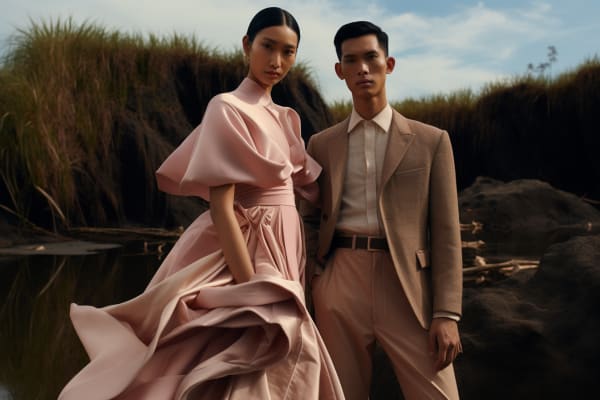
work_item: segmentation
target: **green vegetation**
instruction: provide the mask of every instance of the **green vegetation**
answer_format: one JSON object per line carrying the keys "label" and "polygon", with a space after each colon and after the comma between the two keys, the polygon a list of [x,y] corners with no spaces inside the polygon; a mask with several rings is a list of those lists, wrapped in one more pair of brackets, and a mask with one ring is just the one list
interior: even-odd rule
{"label": "green vegetation", "polygon": [[[546,74],[541,73],[534,75],[530,72],[506,81],[487,84],[478,94],[468,91],[459,91],[448,94],[438,94],[418,99],[408,99],[391,105],[407,117],[429,123],[447,130],[452,138],[459,190],[469,186],[477,176],[487,176],[506,181],[524,178],[542,179],[556,187],[596,201],[600,199],[600,136],[596,119],[600,104],[600,61],[597,57],[585,61],[576,68],[553,78]],[[350,102],[339,102],[332,106],[331,112],[337,122],[348,115],[351,106]]]}
{"label": "green vegetation", "polygon": [[[33,223],[58,229],[74,225],[118,225],[128,222],[148,224],[177,223],[168,219],[171,200],[157,194],[154,173],[160,163],[199,121],[209,99],[218,93],[235,88],[245,75],[245,67],[241,51],[228,54],[209,49],[194,39],[176,35],[162,39],[155,36],[145,37],[114,32],[86,23],[78,25],[69,20],[50,23],[31,23],[30,28],[17,33],[0,71],[0,206],[3,211],[19,218],[22,223]],[[292,71],[273,97],[298,109],[303,115],[303,123],[309,130],[324,127],[332,121],[305,68],[301,65]]]}
{"label": "green vegetation", "polygon": [[[0,217],[57,230],[77,226],[120,226],[124,225],[177,226],[187,224],[203,205],[196,199],[176,199],[158,192],[153,174],[159,165],[200,121],[209,99],[218,93],[234,89],[245,75],[246,69],[241,52],[223,53],[207,47],[195,39],[176,35],[166,38],[125,34],[85,23],[79,26],[69,20],[50,23],[31,23],[29,29],[18,31],[0,69]],[[593,57],[572,71],[553,78],[548,74],[526,74],[507,81],[489,84],[478,93],[463,91],[406,100],[392,105],[404,115],[448,130],[453,141],[459,188],[465,188],[480,174],[503,180],[526,178],[542,179],[561,189],[595,199],[600,199],[600,165],[597,152],[600,146],[596,117],[600,104],[600,61]],[[305,66],[299,64],[273,92],[275,102],[295,108],[301,116],[304,137],[345,118],[351,109],[349,101],[325,105]]]}
{"label": "green vegetation", "polygon": [[54,215],[64,216],[64,222],[84,222],[82,208],[87,206],[78,195],[79,185],[89,183],[86,188],[94,188],[86,199],[104,198],[105,207],[93,210],[102,214],[114,213],[119,207],[119,196],[107,180],[118,175],[119,164],[115,158],[115,124],[127,109],[144,110],[143,98],[131,94],[165,87],[171,76],[172,60],[191,54],[196,54],[195,62],[203,62],[212,55],[195,41],[176,36],[168,40],[161,40],[152,36],[146,40],[139,36],[128,36],[86,24],[76,26],[69,20],[52,24],[32,24],[30,30],[18,32],[14,39],[13,48],[4,63],[0,83],[0,108],[2,116],[0,128],[0,140],[2,151],[2,180],[10,196],[10,206],[20,217],[29,217],[40,193],[47,200]]}

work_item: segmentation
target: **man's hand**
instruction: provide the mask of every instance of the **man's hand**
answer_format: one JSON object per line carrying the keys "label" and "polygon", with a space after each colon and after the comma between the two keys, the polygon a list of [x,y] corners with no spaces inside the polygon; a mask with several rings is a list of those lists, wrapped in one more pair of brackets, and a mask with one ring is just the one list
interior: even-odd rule
{"label": "man's hand", "polygon": [[435,366],[436,371],[442,370],[452,363],[462,351],[462,346],[459,335],[457,322],[449,318],[440,317],[432,320],[431,326],[429,332],[429,352],[435,359]]}

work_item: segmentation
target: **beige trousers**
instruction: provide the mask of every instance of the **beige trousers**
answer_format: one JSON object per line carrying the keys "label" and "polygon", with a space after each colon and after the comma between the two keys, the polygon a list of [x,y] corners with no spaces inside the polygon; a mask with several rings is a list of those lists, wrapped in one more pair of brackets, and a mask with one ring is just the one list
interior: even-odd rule
{"label": "beige trousers", "polygon": [[418,323],[401,287],[390,256],[388,252],[370,252],[365,250],[337,249],[331,256],[323,273],[313,278],[312,292],[317,325],[333,361],[347,400],[368,400],[371,377],[372,353],[376,340],[389,357],[406,400],[443,399],[459,399],[458,391],[452,365],[439,372],[434,371],[434,358],[428,352],[428,332]]}

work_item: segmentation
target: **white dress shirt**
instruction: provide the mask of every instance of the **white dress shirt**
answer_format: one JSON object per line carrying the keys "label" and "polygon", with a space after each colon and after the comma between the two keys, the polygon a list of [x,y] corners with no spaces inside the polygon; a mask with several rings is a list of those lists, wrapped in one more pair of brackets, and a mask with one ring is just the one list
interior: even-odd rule
{"label": "white dress shirt", "polygon": [[348,159],[342,194],[340,213],[336,229],[348,233],[375,236],[385,236],[378,211],[377,196],[381,178],[382,169],[393,113],[389,104],[371,120],[364,120],[353,107],[348,127],[349,140],[348,147]]}

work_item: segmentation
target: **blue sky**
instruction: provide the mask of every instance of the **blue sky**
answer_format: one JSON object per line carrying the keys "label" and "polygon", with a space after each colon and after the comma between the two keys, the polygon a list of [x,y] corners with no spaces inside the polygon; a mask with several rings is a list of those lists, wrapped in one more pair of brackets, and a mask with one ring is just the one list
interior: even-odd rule
{"label": "blue sky", "polygon": [[333,66],[336,60],[332,40],[338,26],[353,20],[367,19],[381,26],[390,36],[390,54],[396,58],[396,67],[388,81],[388,96],[391,101],[448,93],[463,89],[480,90],[485,84],[504,80],[526,72],[528,63],[538,64],[547,60],[547,46],[554,45],[558,52],[557,61],[552,65],[551,74],[555,75],[575,68],[585,60],[600,55],[600,32],[600,2],[577,0],[522,0],[460,1],[441,0],[389,1],[327,0],[282,1],[214,0],[4,0],[0,22],[0,39],[4,48],[7,38],[19,28],[27,28],[30,19],[37,22],[71,18],[76,22],[90,21],[106,28],[127,32],[168,36],[173,33],[194,36],[208,46],[227,51],[238,49],[250,18],[261,8],[277,4],[293,13],[301,25],[302,35],[298,59],[308,65],[326,100],[330,102],[350,98],[344,83],[335,76]]}

